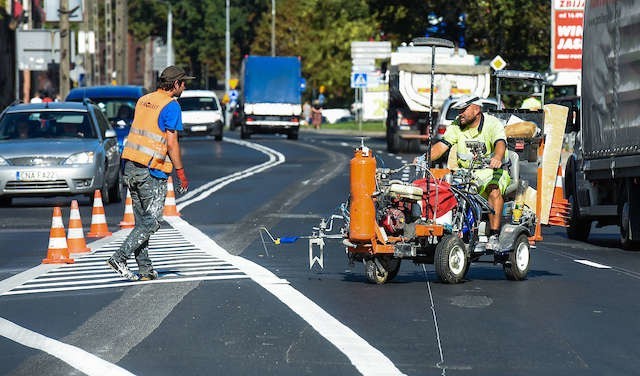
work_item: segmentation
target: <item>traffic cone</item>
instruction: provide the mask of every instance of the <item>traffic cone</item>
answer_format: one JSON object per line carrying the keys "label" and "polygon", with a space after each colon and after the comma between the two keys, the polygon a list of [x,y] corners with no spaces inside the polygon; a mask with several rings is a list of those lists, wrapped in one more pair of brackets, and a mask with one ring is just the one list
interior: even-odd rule
{"label": "traffic cone", "polygon": [[103,205],[100,190],[96,190],[94,194],[94,203],[92,213],[92,221],[90,231],[87,235],[87,237],[100,237],[111,236],[112,234],[108,229]]}
{"label": "traffic cone", "polygon": [[565,198],[563,188],[563,178],[562,167],[558,164],[558,169],[550,211],[549,222],[550,225],[568,227],[568,222],[570,211],[570,207],[569,203]]}
{"label": "traffic cone", "polygon": [[69,253],[84,253],[92,251],[86,244],[83,232],[83,227],[79,211],[78,202],[74,199],[71,204],[69,223],[68,227],[69,229],[67,236],[67,244],[69,249]]}
{"label": "traffic cone", "polygon": [[178,212],[175,200],[175,195],[172,177],[169,176],[167,184],[168,184],[166,197],[165,200],[165,204],[163,212],[163,216],[180,216],[180,213]]}
{"label": "traffic cone", "polygon": [[74,263],[74,260],[70,258],[69,252],[65,235],[65,231],[62,219],[62,216],[60,207],[54,207],[47,255],[47,257],[41,261],[46,264],[63,263]]}
{"label": "traffic cone", "polygon": [[122,229],[135,227],[135,219],[132,204],[132,200],[129,189],[127,189],[127,193],[125,203],[125,209],[123,219],[120,223],[121,230]]}

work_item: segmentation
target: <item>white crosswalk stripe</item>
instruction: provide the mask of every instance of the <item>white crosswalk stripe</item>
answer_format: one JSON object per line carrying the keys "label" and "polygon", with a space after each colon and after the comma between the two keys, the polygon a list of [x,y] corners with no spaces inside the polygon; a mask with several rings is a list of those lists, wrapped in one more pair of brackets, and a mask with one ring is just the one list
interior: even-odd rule
{"label": "white crosswalk stripe", "polygon": [[[119,276],[107,266],[106,261],[123,242],[128,232],[121,233],[114,236],[110,242],[91,253],[77,258],[73,264],[63,264],[0,295],[13,295],[81,290],[128,286],[152,283],[158,283],[181,282],[203,280],[224,280],[249,278],[246,274],[230,263],[220,258],[210,255],[187,240],[176,230],[172,228],[165,228],[153,234],[149,241],[149,255],[153,262],[154,268],[160,275],[159,279],[151,281],[129,281]],[[134,258],[130,257],[127,264],[133,272],[137,272],[137,265]]]}

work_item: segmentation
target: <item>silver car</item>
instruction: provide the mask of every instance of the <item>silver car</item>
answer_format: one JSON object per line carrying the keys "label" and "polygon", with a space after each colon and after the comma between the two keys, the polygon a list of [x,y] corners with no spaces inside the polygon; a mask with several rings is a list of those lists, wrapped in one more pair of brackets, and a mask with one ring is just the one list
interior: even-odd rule
{"label": "silver car", "polygon": [[21,104],[9,106],[0,116],[0,205],[10,205],[13,197],[37,196],[39,197],[84,194],[92,198],[96,189],[100,189],[104,204],[121,200],[123,183],[120,168],[120,156],[115,132],[110,125],[108,120],[96,105],[88,103],[55,103]]}

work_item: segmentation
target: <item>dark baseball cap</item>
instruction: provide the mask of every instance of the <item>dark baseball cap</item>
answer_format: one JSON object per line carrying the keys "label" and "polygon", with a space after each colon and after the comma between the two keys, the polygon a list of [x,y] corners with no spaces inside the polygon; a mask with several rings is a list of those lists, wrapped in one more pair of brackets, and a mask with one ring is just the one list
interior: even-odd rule
{"label": "dark baseball cap", "polygon": [[167,82],[172,82],[178,80],[188,80],[195,79],[195,77],[187,75],[185,71],[181,68],[176,66],[169,66],[163,70],[160,76],[160,80]]}

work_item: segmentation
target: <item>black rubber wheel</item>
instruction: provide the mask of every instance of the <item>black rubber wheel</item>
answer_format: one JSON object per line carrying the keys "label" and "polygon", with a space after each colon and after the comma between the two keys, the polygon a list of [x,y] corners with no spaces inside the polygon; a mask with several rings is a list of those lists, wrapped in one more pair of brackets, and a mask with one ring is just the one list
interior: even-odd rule
{"label": "black rubber wheel", "polygon": [[246,125],[242,124],[244,125],[241,125],[240,134],[241,139],[248,139],[250,138],[250,134],[246,128]]}
{"label": "black rubber wheel", "polygon": [[378,259],[378,263],[376,263],[376,256],[365,261],[365,271],[368,282],[376,284],[383,284],[388,281],[389,274],[388,270],[385,269],[380,259]]}
{"label": "black rubber wheel", "polygon": [[214,137],[215,141],[222,141],[223,139],[223,133],[221,129],[220,133],[215,135]]}
{"label": "black rubber wheel", "polygon": [[400,269],[401,262],[401,258],[391,257],[386,260],[386,262],[388,273],[387,282],[393,280],[397,275]]}
{"label": "black rubber wheel", "polygon": [[567,199],[571,208],[570,211],[569,225],[566,229],[566,232],[569,239],[581,241],[586,241],[589,236],[591,227],[591,221],[583,218],[579,218],[579,207],[576,199],[572,192]]}
{"label": "black rubber wheel", "polygon": [[296,130],[290,130],[287,135],[287,138],[290,140],[297,140],[298,138],[298,129],[294,129]]}
{"label": "black rubber wheel", "polygon": [[448,235],[443,237],[437,245],[435,251],[434,261],[436,273],[442,282],[454,284],[461,282],[468,270],[467,264],[469,263],[469,259],[464,242],[456,236]]}
{"label": "black rubber wheel", "polygon": [[118,174],[117,179],[115,183],[109,190],[109,197],[112,203],[113,202],[121,202],[123,198],[124,182],[122,173],[119,170]]}
{"label": "black rubber wheel", "polygon": [[503,264],[503,269],[508,280],[519,281],[526,279],[529,270],[530,258],[530,245],[527,237],[523,234],[518,236],[514,245],[514,249],[509,254],[508,261]]}
{"label": "black rubber wheel", "polygon": [[0,197],[0,207],[6,207],[11,206],[12,200],[12,198],[10,197]]}

